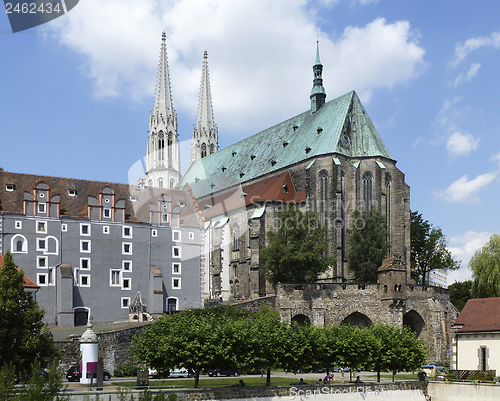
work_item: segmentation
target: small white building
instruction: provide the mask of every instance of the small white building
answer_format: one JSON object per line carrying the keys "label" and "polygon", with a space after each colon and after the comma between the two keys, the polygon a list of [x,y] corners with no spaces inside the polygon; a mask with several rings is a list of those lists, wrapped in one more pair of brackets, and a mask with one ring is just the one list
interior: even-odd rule
{"label": "small white building", "polygon": [[452,341],[450,364],[451,370],[496,370],[496,375],[500,374],[500,297],[491,298],[471,299],[467,302],[459,316],[452,327],[453,336]]}

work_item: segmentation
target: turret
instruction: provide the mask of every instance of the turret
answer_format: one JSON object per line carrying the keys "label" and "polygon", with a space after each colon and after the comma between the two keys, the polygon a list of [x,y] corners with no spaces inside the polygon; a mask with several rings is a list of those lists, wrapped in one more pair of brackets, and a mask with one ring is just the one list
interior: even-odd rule
{"label": "turret", "polygon": [[313,86],[310,97],[311,101],[311,113],[315,113],[324,105],[326,97],[326,93],[323,84],[322,73],[323,67],[320,61],[319,52],[319,40],[317,46],[316,60],[313,66],[313,71],[314,77],[313,82]]}

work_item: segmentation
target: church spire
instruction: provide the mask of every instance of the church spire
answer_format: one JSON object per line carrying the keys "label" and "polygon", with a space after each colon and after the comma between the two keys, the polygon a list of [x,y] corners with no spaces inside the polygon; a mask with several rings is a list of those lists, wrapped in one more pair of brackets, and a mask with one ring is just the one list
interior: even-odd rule
{"label": "church spire", "polygon": [[322,107],[325,102],[326,94],[323,85],[322,73],[323,67],[320,61],[319,52],[319,41],[317,41],[317,45],[316,60],[313,66],[313,71],[314,77],[313,82],[313,86],[310,97],[311,101],[311,113],[315,113]]}
{"label": "church spire", "polygon": [[154,104],[152,113],[150,113],[149,132],[146,161],[146,173],[147,185],[157,187],[175,188],[180,179],[180,151],[178,137],[177,122],[177,118],[174,111],[171,93],[166,44],[166,35],[163,31],[159,63]]}
{"label": "church spire", "polygon": [[193,129],[193,141],[191,155],[191,162],[197,160],[215,152],[218,150],[218,128],[214,121],[209,75],[208,64],[208,54],[206,50],[204,53],[204,59],[202,67],[202,71],[198,109],[196,122]]}

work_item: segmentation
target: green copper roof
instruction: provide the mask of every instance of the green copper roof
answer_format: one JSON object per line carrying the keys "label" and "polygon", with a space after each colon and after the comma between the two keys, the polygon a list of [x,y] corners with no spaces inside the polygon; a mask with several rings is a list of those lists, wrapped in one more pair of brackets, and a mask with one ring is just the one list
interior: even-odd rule
{"label": "green copper roof", "polygon": [[394,160],[387,150],[355,92],[353,91],[326,103],[314,114],[307,111],[197,161],[192,164],[182,179],[180,185],[190,184],[196,197],[200,197],[284,168],[305,160],[328,154],[338,154],[350,157],[365,157],[378,156]]}

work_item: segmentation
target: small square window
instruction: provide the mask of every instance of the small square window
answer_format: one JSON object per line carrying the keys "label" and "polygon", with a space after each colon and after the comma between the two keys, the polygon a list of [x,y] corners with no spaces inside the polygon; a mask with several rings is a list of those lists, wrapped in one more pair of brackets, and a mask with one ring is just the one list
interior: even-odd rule
{"label": "small square window", "polygon": [[122,254],[131,255],[132,253],[132,243],[128,243],[128,242],[126,243],[122,243]]}
{"label": "small square window", "polygon": [[131,288],[131,278],[123,278],[122,281],[122,289],[125,290],[130,290]]}
{"label": "small square window", "polygon": [[128,309],[130,305],[130,297],[122,297],[121,300],[121,308],[123,308]]}
{"label": "small square window", "polygon": [[18,229],[22,229],[22,221],[15,221],[15,228]]}
{"label": "small square window", "polygon": [[107,208],[103,209],[103,217],[106,218],[110,218],[111,216],[111,209]]}
{"label": "small square window", "polygon": [[13,192],[15,187],[14,188],[14,184],[6,184],[6,191],[11,192]]}
{"label": "small square window", "polygon": [[153,229],[152,232],[152,237],[157,237],[158,235],[158,231],[155,229]]}
{"label": "small square window", "polygon": [[131,261],[126,260],[122,261],[122,269],[125,271],[132,271],[132,261]]}
{"label": "small square window", "polygon": [[121,270],[110,270],[110,286],[121,286]]}
{"label": "small square window", "polygon": [[123,237],[126,238],[132,238],[132,228],[128,226],[124,226],[123,229]]}
{"label": "small square window", "polygon": [[181,274],[181,263],[173,263],[172,266],[172,273],[175,274]]}
{"label": "small square window", "polygon": [[40,268],[46,268],[47,266],[47,257],[38,256],[37,259],[37,267]]}
{"label": "small square window", "polygon": [[86,274],[81,274],[80,277],[80,286],[83,287],[90,287],[90,275]]}
{"label": "small square window", "polygon": [[80,252],[89,253],[91,252],[91,241],[89,240],[80,240]]}
{"label": "small square window", "polygon": [[172,288],[180,289],[181,287],[181,279],[179,278],[172,278]]}
{"label": "small square window", "polygon": [[109,226],[103,226],[103,234],[108,234],[110,233],[110,229]]}
{"label": "small square window", "polygon": [[172,256],[175,258],[180,258],[181,256],[181,247],[175,246],[173,247],[172,248]]}
{"label": "small square window", "polygon": [[46,213],[46,204],[44,203],[38,203],[38,212],[41,213]]}
{"label": "small square window", "polygon": [[90,236],[91,232],[91,226],[88,224],[80,224],[80,234],[83,236]]}
{"label": "small square window", "polygon": [[62,224],[61,227],[61,231],[63,232],[67,232],[67,224]]}
{"label": "small square window", "polygon": [[91,266],[91,259],[89,258],[80,258],[80,268],[83,270],[90,270]]}
{"label": "small square window", "polygon": [[189,232],[189,239],[192,240],[194,239],[194,232]]}
{"label": "small square window", "polygon": [[68,191],[68,195],[71,197],[73,197],[77,195],[77,191],[74,189],[69,189]]}
{"label": "small square window", "polygon": [[46,243],[45,239],[38,239],[37,242],[37,249],[38,251],[42,251],[46,249]]}
{"label": "small square window", "polygon": [[46,233],[47,231],[47,222],[43,221],[37,221],[36,232],[39,233]]}
{"label": "small square window", "polygon": [[181,239],[181,232],[176,230],[172,231],[172,240],[175,241],[180,241]]}
{"label": "small square window", "polygon": [[133,195],[131,196],[130,197],[130,201],[132,202],[136,202],[138,201],[138,197]]}
{"label": "small square window", "polygon": [[37,276],[37,284],[41,286],[47,286],[48,284],[48,274],[46,273],[38,273]]}

